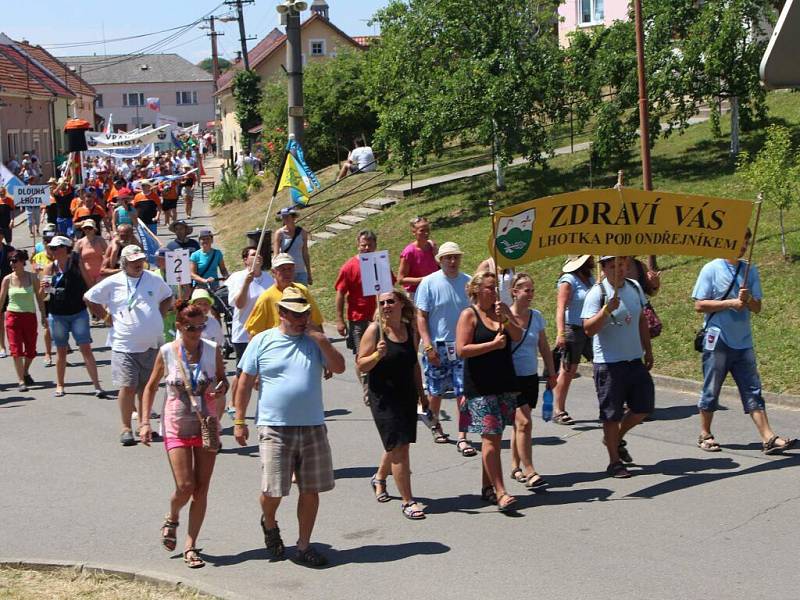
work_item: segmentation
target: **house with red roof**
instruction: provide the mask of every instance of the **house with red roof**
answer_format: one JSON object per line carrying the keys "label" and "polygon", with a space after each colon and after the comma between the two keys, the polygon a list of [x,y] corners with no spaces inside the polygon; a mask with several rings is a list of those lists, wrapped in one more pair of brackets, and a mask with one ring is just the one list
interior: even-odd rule
{"label": "house with red roof", "polygon": [[[331,59],[344,48],[366,49],[329,20],[328,5],[322,0],[314,0],[311,6],[311,16],[301,24],[302,61],[304,65],[312,61]],[[241,151],[243,135],[235,115],[235,101],[233,97],[233,79],[236,73],[243,68],[242,60],[238,60],[217,81],[217,97],[222,134],[221,148],[226,151],[232,148],[235,155]],[[286,59],[286,35],[277,28],[272,31],[248,52],[249,65],[261,78],[263,83],[276,76],[283,76]]]}
{"label": "house with red roof", "polygon": [[37,156],[45,178],[54,176],[56,159],[64,153],[63,127],[67,119],[75,115],[94,123],[94,89],[80,77],[70,72],[69,68],[46,51],[25,41],[16,42],[0,32],[0,158],[4,163],[14,158],[19,160],[24,152],[31,152]]}

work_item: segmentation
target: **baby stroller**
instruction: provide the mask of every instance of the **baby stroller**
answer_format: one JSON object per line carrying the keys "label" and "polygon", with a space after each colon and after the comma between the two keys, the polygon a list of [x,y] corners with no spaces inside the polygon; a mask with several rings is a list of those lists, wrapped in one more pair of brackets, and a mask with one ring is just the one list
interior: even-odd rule
{"label": "baby stroller", "polygon": [[228,301],[228,288],[225,286],[219,286],[216,290],[208,289],[209,293],[215,298],[213,308],[219,316],[224,328],[224,345],[221,349],[222,354],[225,359],[229,359],[234,354],[235,350],[232,343],[232,326],[233,314]]}

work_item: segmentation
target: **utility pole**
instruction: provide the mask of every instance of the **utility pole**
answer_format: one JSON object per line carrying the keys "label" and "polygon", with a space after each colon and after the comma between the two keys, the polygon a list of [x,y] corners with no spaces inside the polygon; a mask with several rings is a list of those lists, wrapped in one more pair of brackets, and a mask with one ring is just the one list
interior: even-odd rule
{"label": "utility pole", "polygon": [[[211,31],[207,34],[211,39],[212,63],[212,70],[214,97],[214,136],[218,143],[218,148],[222,146],[221,142],[222,138],[219,123],[219,116],[218,99],[215,94],[218,90],[218,81],[220,74],[217,41],[217,36],[225,34],[215,31],[215,17],[212,15],[207,19],[208,23],[208,29]],[[204,25],[203,29],[207,28]]]}
{"label": "utility pole", "polygon": [[213,86],[214,92],[218,91],[217,85],[217,81],[220,75],[219,68],[217,41],[216,37],[225,34],[215,31],[215,18],[213,15],[204,20],[208,21],[208,27],[202,27],[202,29],[208,29],[211,31],[206,35],[211,38],[212,75],[214,79]]}
{"label": "utility pole", "polygon": [[300,25],[300,12],[292,7],[286,14],[286,30],[287,40],[286,44],[288,85],[288,134],[293,134],[299,144],[303,144],[304,123],[303,79],[302,64],[302,53]]}
{"label": "utility pole", "polygon": [[243,65],[245,70],[249,70],[249,61],[247,49],[247,40],[256,38],[246,38],[243,10],[243,4],[252,4],[256,0],[229,0],[224,3],[230,6],[235,6],[237,10],[237,14],[239,29]]}
{"label": "utility pole", "polygon": [[[640,128],[640,139],[643,185],[645,191],[652,191],[653,187],[652,183],[649,126],[649,108],[646,84],[644,46],[644,32],[641,0],[633,0],[634,8],[636,43]],[[656,255],[649,255],[648,260],[649,270],[658,271]]]}

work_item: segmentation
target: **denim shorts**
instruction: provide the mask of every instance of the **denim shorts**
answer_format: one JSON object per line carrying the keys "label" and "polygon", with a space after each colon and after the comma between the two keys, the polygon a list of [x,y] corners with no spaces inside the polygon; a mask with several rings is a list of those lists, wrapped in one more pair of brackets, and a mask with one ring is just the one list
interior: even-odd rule
{"label": "denim shorts", "polygon": [[704,411],[716,411],[719,404],[719,396],[722,385],[729,372],[737,385],[745,414],[748,414],[755,410],[765,410],[765,404],[762,394],[760,377],[757,369],[754,348],[738,349],[732,349],[719,339],[714,351],[704,351],[702,355],[703,385],[703,390],[697,407]]}
{"label": "denim shorts", "polygon": [[48,315],[48,319],[49,327],[53,342],[56,348],[63,348],[69,346],[69,335],[71,332],[75,342],[78,346],[92,343],[90,328],[90,321],[87,309],[72,315],[56,315],[52,314]]}
{"label": "denim shorts", "polygon": [[452,389],[456,397],[463,396],[464,382],[464,363],[462,359],[449,360],[446,346],[444,342],[436,342],[435,346],[440,360],[440,366],[435,366],[430,363],[425,352],[422,357],[424,381],[427,389],[431,396],[441,397],[448,389]]}
{"label": "denim shorts", "polygon": [[599,405],[599,421],[604,422],[619,422],[623,419],[625,406],[632,412],[638,414],[649,414],[654,410],[655,396],[654,384],[649,372],[641,360],[634,360],[611,363],[594,363],[594,379]]}

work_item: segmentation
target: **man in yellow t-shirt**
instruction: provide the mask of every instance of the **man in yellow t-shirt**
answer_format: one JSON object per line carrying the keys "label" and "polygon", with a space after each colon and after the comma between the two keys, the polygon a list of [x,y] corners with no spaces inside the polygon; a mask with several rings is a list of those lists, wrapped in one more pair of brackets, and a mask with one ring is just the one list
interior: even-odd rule
{"label": "man in yellow t-shirt", "polygon": [[311,305],[311,321],[317,330],[321,330],[323,319],[321,312],[306,286],[293,282],[295,265],[293,258],[288,253],[279,253],[272,260],[272,271],[275,283],[260,295],[244,327],[251,336],[279,325],[278,304],[281,300],[284,289],[290,285],[297,288]]}

